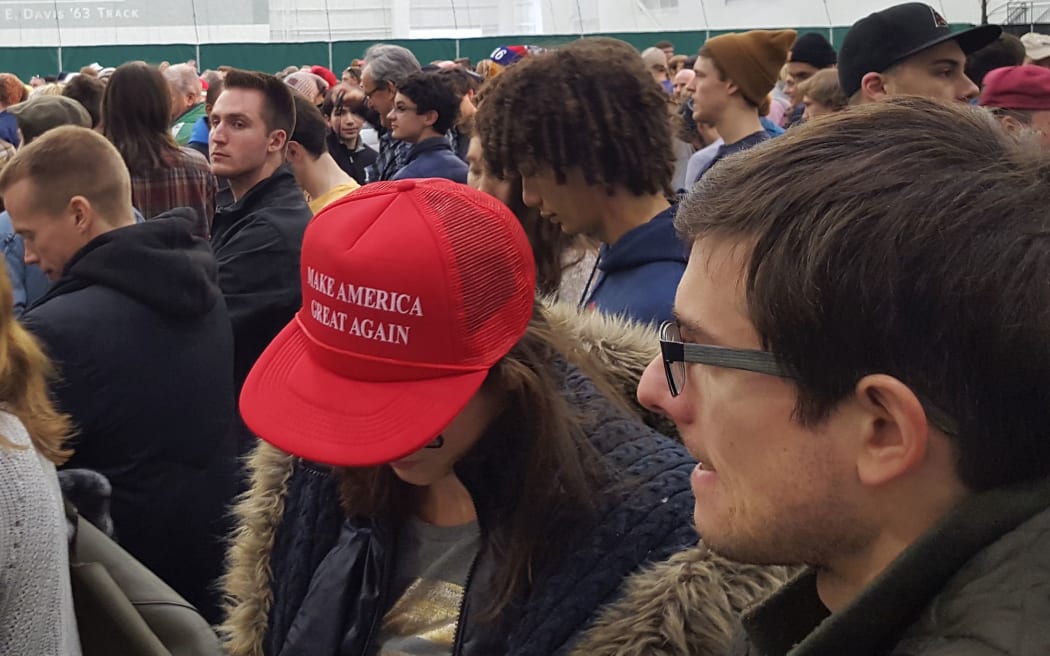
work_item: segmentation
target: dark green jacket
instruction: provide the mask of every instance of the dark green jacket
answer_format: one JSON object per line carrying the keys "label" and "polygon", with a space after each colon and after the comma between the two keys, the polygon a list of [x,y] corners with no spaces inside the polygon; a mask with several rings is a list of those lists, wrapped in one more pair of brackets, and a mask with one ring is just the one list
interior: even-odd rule
{"label": "dark green jacket", "polygon": [[980,493],[965,501],[889,566],[852,604],[830,617],[816,595],[815,574],[808,570],[744,617],[744,628],[730,653],[734,656],[1032,656],[1050,654],[1050,480]]}

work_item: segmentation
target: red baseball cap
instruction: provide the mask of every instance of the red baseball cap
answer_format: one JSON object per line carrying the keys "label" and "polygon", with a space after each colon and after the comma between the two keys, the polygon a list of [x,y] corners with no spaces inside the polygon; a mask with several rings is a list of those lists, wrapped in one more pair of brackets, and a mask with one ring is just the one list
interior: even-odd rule
{"label": "red baseball cap", "polygon": [[986,75],[980,102],[981,106],[1008,110],[1039,111],[1050,110],[1050,69],[1033,65],[1022,65],[995,69]]}
{"label": "red baseball cap", "polygon": [[421,449],[438,436],[477,392],[490,370],[523,337],[534,307],[535,265],[530,245],[516,217],[496,199],[458,183],[436,179],[373,183],[327,207],[311,221],[304,235],[301,254],[302,308],[266,349],[248,375],[239,402],[244,421],[256,435],[284,451],[314,461],[341,466],[367,466],[392,462]]}

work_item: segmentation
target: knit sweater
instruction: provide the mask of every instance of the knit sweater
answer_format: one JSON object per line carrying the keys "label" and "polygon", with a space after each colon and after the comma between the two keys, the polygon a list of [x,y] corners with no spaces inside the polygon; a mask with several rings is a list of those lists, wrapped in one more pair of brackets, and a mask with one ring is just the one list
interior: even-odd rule
{"label": "knit sweater", "polygon": [[81,653],[71,594],[66,525],[55,467],[34,449],[24,426],[14,415],[0,411],[0,434],[10,445],[0,445],[0,551],[0,654],[7,656],[77,656]]}

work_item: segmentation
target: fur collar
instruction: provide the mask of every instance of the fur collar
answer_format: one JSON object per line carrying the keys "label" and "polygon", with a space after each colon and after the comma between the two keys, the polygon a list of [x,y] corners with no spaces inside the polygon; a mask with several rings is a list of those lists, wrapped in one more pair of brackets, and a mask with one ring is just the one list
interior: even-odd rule
{"label": "fur collar", "polygon": [[572,656],[721,656],[726,653],[733,635],[740,629],[740,617],[745,609],[769,595],[786,581],[789,571],[780,567],[762,567],[735,563],[720,557],[702,545],[673,555],[669,560],[657,563],[627,579],[618,601],[606,607],[572,652]]}

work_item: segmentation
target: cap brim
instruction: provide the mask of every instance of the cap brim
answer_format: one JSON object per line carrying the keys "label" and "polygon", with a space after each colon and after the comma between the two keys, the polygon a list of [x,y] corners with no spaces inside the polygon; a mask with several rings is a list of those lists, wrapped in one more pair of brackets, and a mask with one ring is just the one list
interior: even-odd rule
{"label": "cap brim", "polygon": [[983,48],[998,39],[1002,32],[1002,27],[995,25],[984,25],[947,35],[925,43],[902,55],[892,62],[890,66],[895,65],[914,55],[933,47],[949,41],[956,41],[965,55],[968,55]]}
{"label": "cap brim", "polygon": [[284,451],[312,461],[339,466],[373,466],[395,461],[421,449],[439,435],[465,406],[482,385],[489,371],[483,370],[433,379],[391,382],[357,381],[333,373],[318,363],[309,350],[307,337],[296,318],[278,334],[262,354],[247,377],[240,398],[240,410],[245,423],[260,438]]}
{"label": "cap brim", "polygon": [[1026,48],[1026,56],[1032,60],[1037,62],[1045,59],[1050,58],[1050,45],[1040,46],[1029,49]]}

